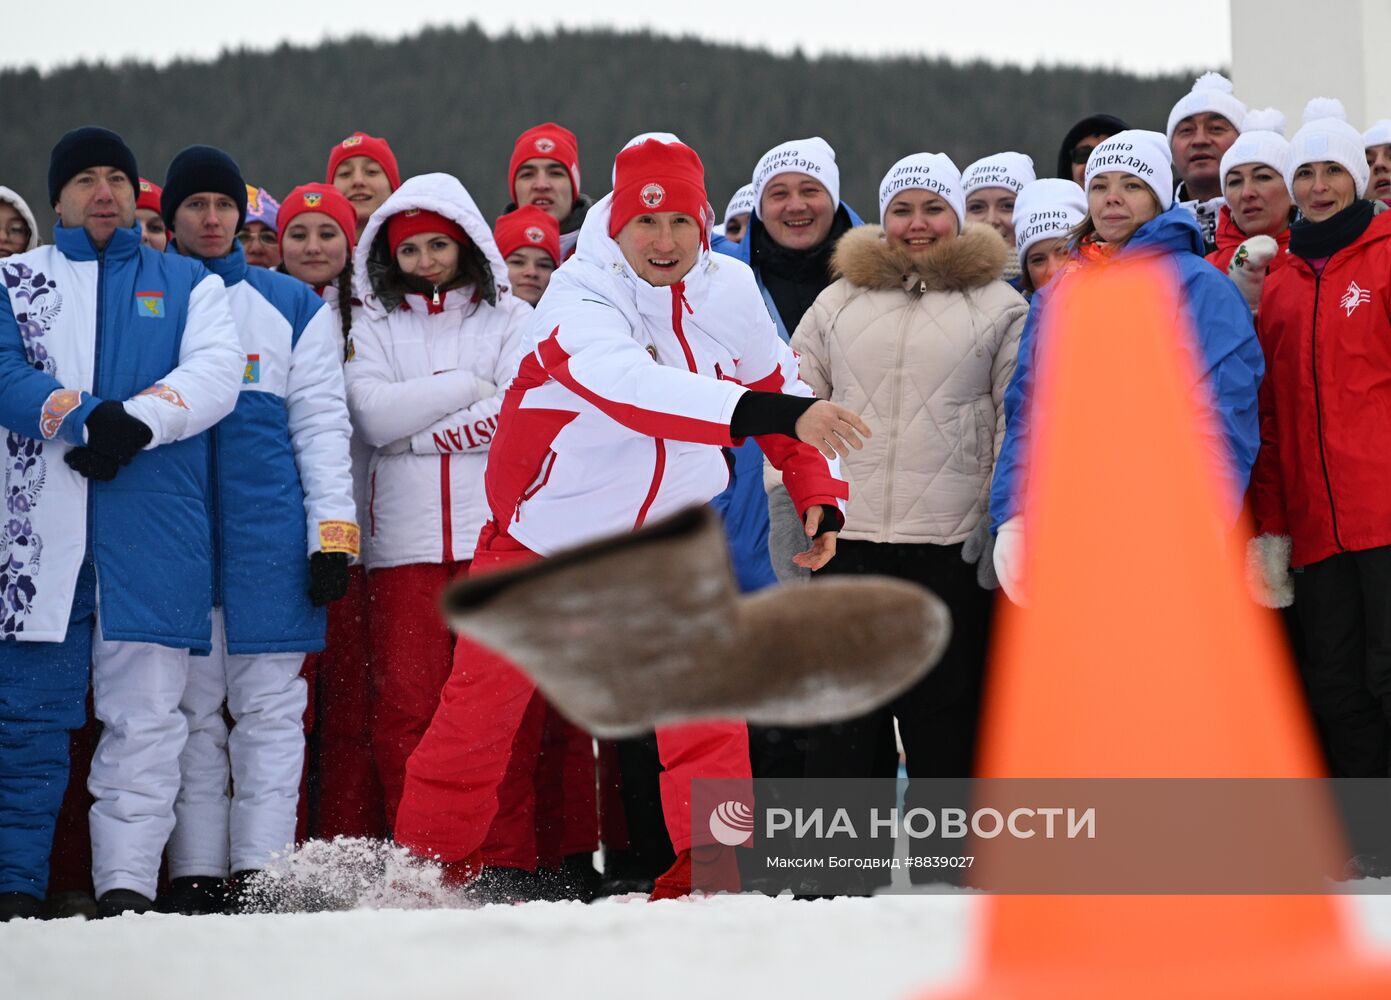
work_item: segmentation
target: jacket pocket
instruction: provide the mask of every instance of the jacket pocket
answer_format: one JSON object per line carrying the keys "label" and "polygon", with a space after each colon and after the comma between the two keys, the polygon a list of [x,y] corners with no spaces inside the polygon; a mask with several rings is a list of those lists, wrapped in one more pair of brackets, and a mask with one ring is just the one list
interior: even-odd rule
{"label": "jacket pocket", "polygon": [[993,465],[996,421],[993,401],[977,398],[972,405],[975,415],[977,458],[979,469],[990,469]]}

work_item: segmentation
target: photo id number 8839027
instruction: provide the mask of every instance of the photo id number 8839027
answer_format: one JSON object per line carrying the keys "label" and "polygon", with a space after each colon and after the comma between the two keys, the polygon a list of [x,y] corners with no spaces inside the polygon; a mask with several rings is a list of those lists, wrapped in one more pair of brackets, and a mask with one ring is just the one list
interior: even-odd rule
{"label": "photo id number 8839027", "polygon": [[973,866],[975,856],[925,856],[911,856],[904,859],[904,866],[911,868],[969,868]]}

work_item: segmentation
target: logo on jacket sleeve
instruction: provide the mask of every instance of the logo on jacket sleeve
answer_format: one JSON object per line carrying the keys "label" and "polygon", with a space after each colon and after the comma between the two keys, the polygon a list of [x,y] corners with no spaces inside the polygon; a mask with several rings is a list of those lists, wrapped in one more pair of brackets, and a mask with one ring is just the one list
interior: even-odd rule
{"label": "logo on jacket sleeve", "polygon": [[1354,281],[1350,281],[1349,285],[1341,299],[1339,305],[1346,310],[1346,316],[1350,317],[1357,308],[1370,301],[1371,297],[1370,291],[1363,289]]}
{"label": "logo on jacket sleeve", "polygon": [[640,199],[647,208],[651,209],[655,209],[663,203],[665,196],[664,188],[660,185],[656,183],[651,183],[642,188],[640,195]]}
{"label": "logo on jacket sleeve", "polygon": [[360,551],[360,529],[354,522],[332,520],[334,521],[320,521],[319,534],[321,551],[328,553],[340,552],[356,557]]}
{"label": "logo on jacket sleeve", "polygon": [[70,413],[81,405],[81,391],[63,388],[53,391],[46,399],[42,407],[39,424],[42,437],[50,440],[57,435],[65,418]]}
{"label": "logo on jacket sleeve", "polygon": [[244,371],[243,384],[254,384],[260,382],[261,368],[259,354],[248,354]]}
{"label": "logo on jacket sleeve", "polygon": [[164,298],[164,293],[160,291],[142,291],[135,294],[138,315],[144,318],[161,318],[165,317]]}
{"label": "logo on jacket sleeve", "polygon": [[136,395],[141,396],[153,396],[185,410],[189,409],[181,394],[178,390],[162,382],[157,382]]}

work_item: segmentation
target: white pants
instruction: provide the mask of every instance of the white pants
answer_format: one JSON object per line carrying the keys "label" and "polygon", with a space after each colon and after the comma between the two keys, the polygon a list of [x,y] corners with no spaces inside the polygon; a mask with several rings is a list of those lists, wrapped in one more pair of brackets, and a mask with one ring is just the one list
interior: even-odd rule
{"label": "white pants", "polygon": [[[308,688],[300,675],[305,653],[227,655],[221,611],[213,611],[213,653],[207,657],[191,657],[181,707],[189,731],[179,762],[182,781],[173,809],[177,822],[168,846],[169,876],[226,876],[232,872],[265,868],[275,854],[293,846],[305,747],[303,724]],[[230,735],[223,714],[224,701],[234,723]]]}
{"label": "white pants", "polygon": [[91,766],[88,788],[95,799],[89,814],[95,890],[98,896],[121,887],[155,898],[162,851],[174,826],[174,801],[180,785],[179,758],[187,736],[185,719],[179,708],[190,657],[186,650],[145,643],[102,640],[99,620],[93,642],[92,677],[95,713],[104,726]]}

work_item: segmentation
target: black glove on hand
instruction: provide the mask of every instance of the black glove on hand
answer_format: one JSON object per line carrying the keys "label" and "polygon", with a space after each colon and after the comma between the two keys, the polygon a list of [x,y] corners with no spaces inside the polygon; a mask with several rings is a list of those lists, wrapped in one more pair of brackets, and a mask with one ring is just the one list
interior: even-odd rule
{"label": "black glove on hand", "polygon": [[125,466],[153,437],[151,429],[141,421],[127,413],[121,403],[107,400],[97,405],[90,413],[85,421],[89,448]]}
{"label": "black glove on hand", "polygon": [[310,586],[309,595],[314,606],[321,607],[344,596],[349,587],[349,556],[345,553],[336,552],[332,553],[316,552],[311,555],[309,560],[310,578]]}
{"label": "black glove on hand", "polygon": [[114,479],[121,466],[115,459],[94,451],[88,447],[80,447],[69,450],[64,457],[65,462],[73,469],[87,479],[99,481],[109,481]]}

